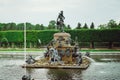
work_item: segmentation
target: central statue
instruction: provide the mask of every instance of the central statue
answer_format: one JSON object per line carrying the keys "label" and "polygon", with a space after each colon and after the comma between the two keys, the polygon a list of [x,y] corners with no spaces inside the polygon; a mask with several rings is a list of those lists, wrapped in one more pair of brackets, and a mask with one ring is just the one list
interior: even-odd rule
{"label": "central statue", "polygon": [[61,31],[59,32],[64,32],[64,21],[65,17],[63,15],[63,11],[60,11],[60,12],[57,19],[57,28]]}
{"label": "central statue", "polygon": [[[65,32],[64,31],[64,25],[65,27],[64,21],[65,17],[63,15],[63,11],[60,11],[60,12],[57,18],[56,24],[60,32],[54,33],[52,41],[51,40],[47,46],[47,48],[46,52],[45,52],[43,57],[39,56],[35,59],[32,58],[32,56],[28,56],[31,58],[28,58],[27,64],[23,65],[23,67],[34,68],[48,68],[61,69],[59,68],[64,69],[85,69],[89,66],[90,62],[88,57],[87,59],[87,56],[82,55],[79,50],[79,45],[78,47],[77,41],[72,43],[76,43],[73,45],[70,43],[72,42],[71,35],[69,33]],[[27,80],[26,78],[25,80]],[[23,78],[24,80],[24,77]]]}

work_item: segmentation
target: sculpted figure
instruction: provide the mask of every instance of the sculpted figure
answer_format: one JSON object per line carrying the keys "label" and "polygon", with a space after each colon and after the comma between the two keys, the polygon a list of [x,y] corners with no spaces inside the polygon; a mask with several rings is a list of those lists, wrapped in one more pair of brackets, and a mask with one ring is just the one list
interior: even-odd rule
{"label": "sculpted figure", "polygon": [[64,21],[65,17],[63,15],[63,11],[61,11],[58,16],[57,21],[57,28],[62,32],[64,32],[64,27],[63,29],[64,25]]}

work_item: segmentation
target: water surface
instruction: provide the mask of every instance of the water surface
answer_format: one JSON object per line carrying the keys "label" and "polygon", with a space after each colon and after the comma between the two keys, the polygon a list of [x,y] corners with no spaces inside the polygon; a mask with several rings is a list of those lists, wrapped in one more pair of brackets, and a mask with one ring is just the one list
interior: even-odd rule
{"label": "water surface", "polygon": [[[108,55],[98,55],[94,54],[91,56],[94,60],[88,68],[89,69],[84,70],[78,69],[27,69],[27,74],[29,74],[36,80],[120,80],[120,56],[119,54],[115,55],[114,56],[114,52],[112,55],[106,54]],[[5,58],[0,58],[0,80],[21,80],[21,78],[25,73],[25,69],[20,66],[24,63],[23,56],[21,57],[17,57],[11,56],[10,58],[10,56],[6,58],[4,57]]]}

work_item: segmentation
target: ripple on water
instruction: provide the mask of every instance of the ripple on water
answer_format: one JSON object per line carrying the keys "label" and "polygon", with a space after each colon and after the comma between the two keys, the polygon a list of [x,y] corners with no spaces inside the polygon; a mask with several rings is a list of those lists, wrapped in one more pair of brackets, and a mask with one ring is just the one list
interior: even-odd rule
{"label": "ripple on water", "polygon": [[119,74],[120,70],[120,63],[119,62],[115,63],[114,62],[108,63],[96,63],[98,62],[91,64],[91,65],[87,70],[83,71],[83,79],[86,80],[114,80],[112,79],[119,80],[120,79],[120,75],[119,77],[120,73]]}
{"label": "ripple on water", "polygon": [[[89,65],[88,69],[84,70],[78,69],[27,69],[27,73],[30,74],[31,74],[32,77],[36,79],[34,80],[61,80],[59,79],[64,80],[119,80],[120,78],[120,62],[92,62],[90,66]],[[25,69],[21,68],[21,65],[25,62],[21,59],[16,59],[10,58],[12,59],[6,58],[4,59],[0,59],[0,79],[5,80],[21,80],[21,78],[23,75],[25,71]],[[118,59],[117,57],[116,59]]]}

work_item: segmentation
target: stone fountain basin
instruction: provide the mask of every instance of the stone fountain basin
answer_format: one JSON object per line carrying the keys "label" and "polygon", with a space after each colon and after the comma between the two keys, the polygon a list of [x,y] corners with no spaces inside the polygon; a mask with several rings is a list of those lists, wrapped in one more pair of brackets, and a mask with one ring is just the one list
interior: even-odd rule
{"label": "stone fountain basin", "polygon": [[43,68],[56,69],[87,69],[89,67],[90,63],[90,62],[89,58],[85,57],[83,57],[83,61],[82,64],[78,65],[79,64],[61,64],[55,63],[51,64],[47,62],[43,62],[43,60],[37,62],[33,64],[25,64],[21,66],[24,68]]}

